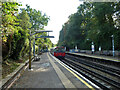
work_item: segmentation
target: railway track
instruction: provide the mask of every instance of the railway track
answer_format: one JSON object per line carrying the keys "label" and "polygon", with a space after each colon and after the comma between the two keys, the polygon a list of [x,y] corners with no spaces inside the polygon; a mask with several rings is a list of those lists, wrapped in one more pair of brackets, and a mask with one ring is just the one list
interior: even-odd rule
{"label": "railway track", "polygon": [[98,63],[103,64],[107,66],[115,68],[119,68],[120,70],[120,61],[115,61],[117,60],[113,61],[115,60],[109,60],[101,58],[97,58],[85,56],[82,56],[78,54],[66,53],[68,55],[74,56],[85,60],[88,61],[90,61]]}
{"label": "railway track", "polygon": [[100,63],[87,60],[82,59],[78,57],[66,54],[65,58],[63,59],[59,59],[63,62],[74,69],[87,78],[96,84],[103,89],[120,89],[120,69],[118,68],[112,67],[108,65],[105,65]]}

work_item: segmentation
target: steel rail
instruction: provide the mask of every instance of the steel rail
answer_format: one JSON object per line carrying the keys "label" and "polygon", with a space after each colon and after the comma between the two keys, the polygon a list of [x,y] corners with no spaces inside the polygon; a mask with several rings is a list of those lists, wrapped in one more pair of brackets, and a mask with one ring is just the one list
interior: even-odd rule
{"label": "steel rail", "polygon": [[[117,72],[116,74],[117,69],[114,69],[114,71],[110,69],[109,68],[104,66],[104,67],[99,64],[97,64],[87,61],[83,60],[73,57],[72,56],[72,61],[74,58],[74,61],[76,61],[80,63],[93,68],[107,73],[114,76],[118,77],[120,80],[120,74]],[[69,58],[68,56],[67,58]]]}
{"label": "steel rail", "polygon": [[[87,69],[88,68],[82,67],[82,66],[78,65],[78,63],[76,64],[76,62],[73,61],[67,60],[65,58],[64,63],[66,63],[66,61],[67,61],[67,65],[69,61],[69,64],[71,66],[71,64],[74,65],[72,67],[74,66],[75,70],[77,68],[81,70],[82,69],[85,72],[89,73],[90,75],[93,75],[95,77],[99,78],[101,80],[108,83],[111,85],[117,88],[120,88],[120,83],[117,82],[111,79],[108,78],[99,74],[93,71],[91,71],[90,69]],[[102,87],[104,87],[105,88],[104,85]],[[62,61],[63,61],[63,60]],[[85,74],[84,74],[85,75]],[[89,77],[90,78],[90,77]],[[98,83],[98,82],[97,83]],[[99,85],[100,86],[100,85]],[[106,88],[107,88],[107,87]]]}
{"label": "steel rail", "polygon": [[[73,56],[73,55],[66,54],[66,57],[68,55],[69,57],[73,57],[77,60],[76,61],[80,62],[79,61],[83,61],[88,63],[88,62],[92,64],[95,64],[93,65],[107,70],[108,70],[113,72],[119,75],[120,75],[120,69],[114,68],[110,66],[106,66],[106,64],[102,64],[100,63],[94,62],[88,59],[85,59],[78,57]],[[78,60],[78,59],[79,59],[80,60]]]}

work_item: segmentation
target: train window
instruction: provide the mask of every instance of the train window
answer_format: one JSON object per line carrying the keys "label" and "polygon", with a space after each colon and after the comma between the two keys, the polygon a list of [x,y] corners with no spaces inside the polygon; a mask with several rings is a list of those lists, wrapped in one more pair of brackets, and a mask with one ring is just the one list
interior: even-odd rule
{"label": "train window", "polygon": [[56,48],[55,47],[54,52],[65,52],[65,49],[63,48]]}

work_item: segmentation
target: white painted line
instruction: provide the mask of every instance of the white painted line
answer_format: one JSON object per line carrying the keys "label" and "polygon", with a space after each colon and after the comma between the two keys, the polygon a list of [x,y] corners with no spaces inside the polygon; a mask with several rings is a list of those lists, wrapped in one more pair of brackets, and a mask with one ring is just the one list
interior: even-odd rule
{"label": "white painted line", "polygon": [[[81,82],[83,82],[85,85],[88,86],[89,88],[94,89],[92,86],[94,86],[95,88],[97,88],[97,89],[102,89],[89,80],[82,75],[64,63],[60,61],[60,60],[51,55],[49,52],[50,55],[52,56],[52,58],[53,58],[65,68],[72,73],[74,76],[77,77]],[[90,83],[91,85],[87,84]],[[83,80],[83,79],[85,79]],[[87,82],[89,82],[87,83]],[[91,85],[93,85],[91,86]],[[79,75],[79,76],[78,76]]]}
{"label": "white painted line", "polygon": [[49,57],[50,62],[52,65],[57,74],[65,88],[76,88],[72,83],[64,74],[59,68],[52,60],[48,54],[47,52],[48,59]]}

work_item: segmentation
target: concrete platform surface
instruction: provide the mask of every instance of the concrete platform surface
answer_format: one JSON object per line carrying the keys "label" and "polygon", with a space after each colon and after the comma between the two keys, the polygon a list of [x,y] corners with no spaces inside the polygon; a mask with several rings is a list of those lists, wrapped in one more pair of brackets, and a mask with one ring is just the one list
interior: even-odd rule
{"label": "concrete platform surface", "polygon": [[64,88],[62,89],[67,88],[83,88],[90,89],[89,87],[93,88],[91,87],[93,86],[88,85],[88,82],[87,85],[85,81],[85,83],[80,81],[79,78],[75,77],[75,75],[71,73],[71,72],[66,69],[61,65],[47,53],[43,53],[41,56],[41,59],[38,61],[33,61],[32,63],[32,67],[33,71],[29,71],[29,69],[26,69],[26,70],[19,79],[15,82],[11,88]]}

